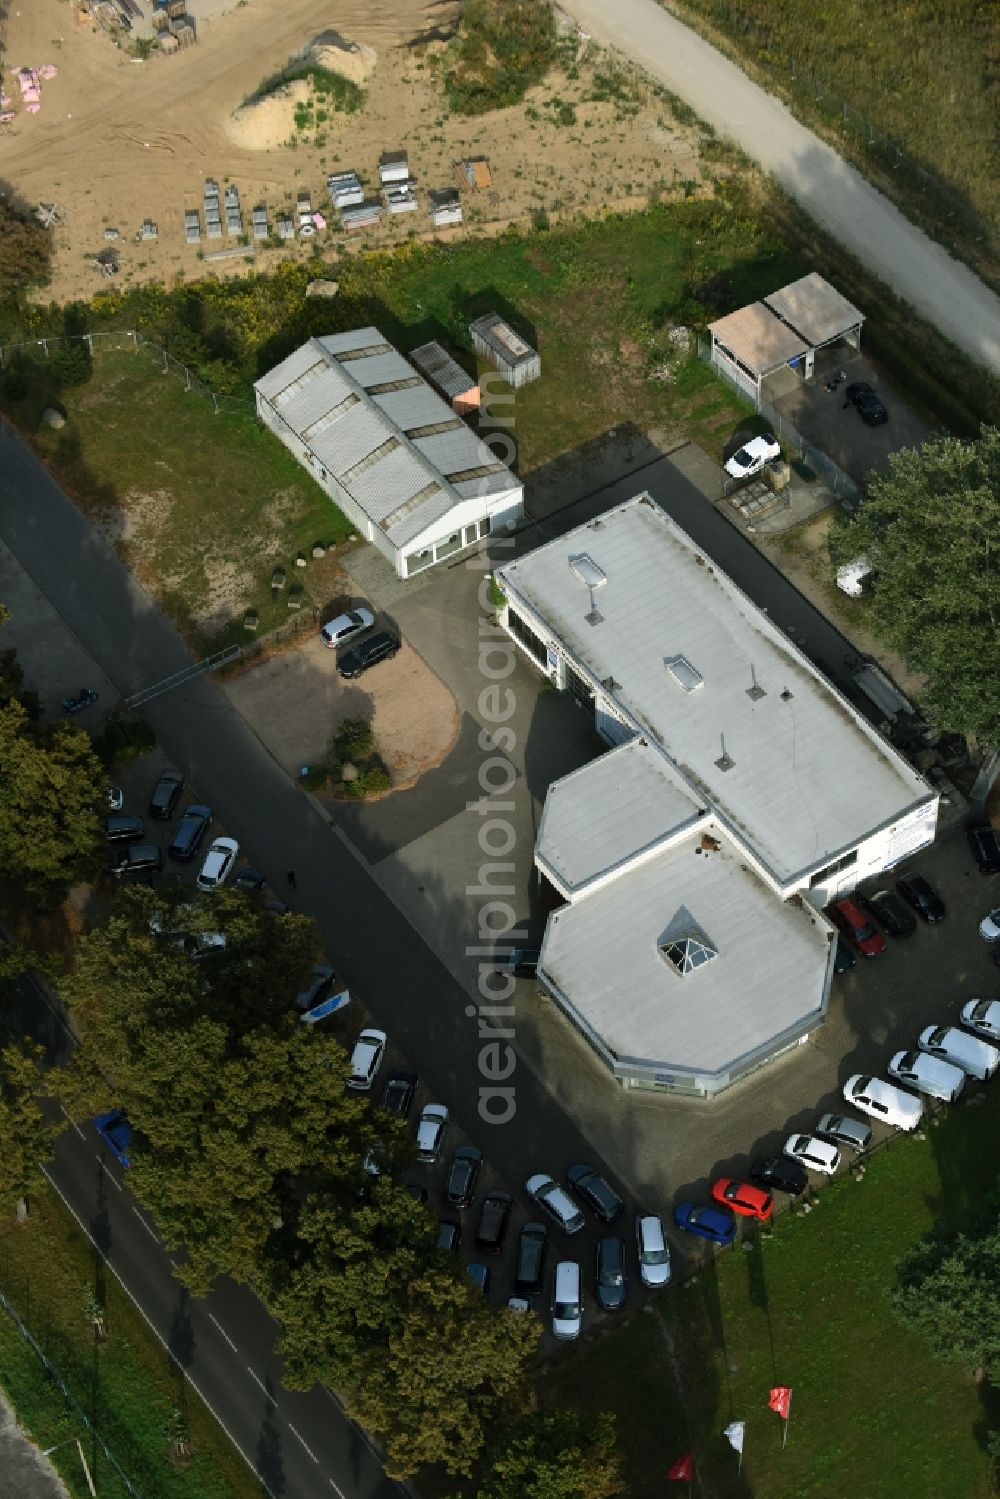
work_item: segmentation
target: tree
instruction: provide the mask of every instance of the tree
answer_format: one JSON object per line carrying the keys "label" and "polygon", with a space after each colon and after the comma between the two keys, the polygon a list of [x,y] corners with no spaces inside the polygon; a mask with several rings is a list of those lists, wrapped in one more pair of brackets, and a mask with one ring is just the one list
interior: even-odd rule
{"label": "tree", "polygon": [[937,1358],[964,1365],[967,1369],[995,1368],[1000,1351],[1000,1228],[995,1224],[976,1237],[963,1233],[950,1238],[933,1237],[918,1244],[897,1266],[898,1286],[892,1297],[903,1320],[927,1339]]}
{"label": "tree", "polygon": [[530,1414],[515,1426],[503,1448],[494,1459],[486,1485],[480,1489],[476,1499],[612,1499],[626,1493],[622,1458],[617,1441],[614,1413],[604,1412],[595,1417],[568,1410]]}
{"label": "tree", "polygon": [[55,906],[74,882],[93,878],[100,867],[101,840],[97,811],[103,794],[104,776],[87,735],[73,725],[60,724],[42,739],[29,732],[28,715],[22,704],[12,699],[0,706],[0,876],[43,906]]}
{"label": "tree", "polygon": [[107,1337],[105,1311],[97,1295],[94,1287],[89,1281],[84,1284],[81,1308],[84,1318],[91,1331],[95,1343],[103,1342]]}
{"label": "tree", "polygon": [[8,301],[30,286],[44,282],[48,276],[51,251],[51,236],[30,214],[26,207],[14,200],[8,187],[0,188],[0,302]]}
{"label": "tree", "polygon": [[901,653],[909,666],[927,679],[920,701],[930,722],[942,729],[977,738],[991,745],[1000,744],[1000,676],[995,667],[1000,628],[1000,429],[984,427],[976,442],[937,436],[918,450],[904,449],[891,455],[889,474],[874,476],[859,512],[836,527],[830,542],[835,559],[844,562],[866,553],[875,564],[871,591],[872,624],[877,632]]}
{"label": "tree", "polygon": [[6,1207],[15,1209],[18,1221],[24,1222],[28,1215],[29,1190],[38,1180],[38,1163],[49,1156],[61,1126],[48,1120],[39,1107],[37,1096],[41,1087],[41,1047],[21,1049],[13,1044],[0,1051],[0,1199]]}

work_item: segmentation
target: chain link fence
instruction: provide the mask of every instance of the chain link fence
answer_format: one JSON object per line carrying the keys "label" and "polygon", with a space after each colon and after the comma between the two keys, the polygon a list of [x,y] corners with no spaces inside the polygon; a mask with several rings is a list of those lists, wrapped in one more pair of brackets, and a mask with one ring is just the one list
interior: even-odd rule
{"label": "chain link fence", "polygon": [[184,382],[185,389],[210,402],[216,413],[225,411],[256,420],[255,402],[250,398],[216,392],[187,366],[173,356],[163,347],[148,339],[140,331],[132,329],[46,337],[0,346],[0,371],[9,368],[19,355],[26,360],[50,359],[54,348],[71,343],[86,343],[92,358],[98,351],[133,352],[158,363],[164,373],[172,374]]}

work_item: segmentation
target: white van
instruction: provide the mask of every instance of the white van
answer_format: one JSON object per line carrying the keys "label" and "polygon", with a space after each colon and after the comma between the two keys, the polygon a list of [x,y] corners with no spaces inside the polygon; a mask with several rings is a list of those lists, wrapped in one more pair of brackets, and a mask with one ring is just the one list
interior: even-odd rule
{"label": "white van", "polygon": [[915,1129],[920,1123],[923,1111],[922,1101],[917,1097],[881,1079],[866,1075],[854,1075],[848,1079],[843,1088],[843,1095],[846,1101],[893,1128],[908,1131]]}
{"label": "white van", "polygon": [[574,1339],[580,1334],[583,1310],[580,1266],[577,1262],[563,1261],[557,1264],[553,1283],[552,1304],[552,1332],[556,1338],[564,1340]]}

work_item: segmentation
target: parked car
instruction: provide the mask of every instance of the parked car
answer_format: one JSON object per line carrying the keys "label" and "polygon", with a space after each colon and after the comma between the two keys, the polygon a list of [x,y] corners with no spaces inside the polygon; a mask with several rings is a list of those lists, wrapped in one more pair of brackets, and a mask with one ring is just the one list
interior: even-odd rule
{"label": "parked car", "polygon": [[571,1261],[562,1261],[557,1264],[553,1284],[551,1309],[553,1335],[560,1340],[576,1339],[581,1329],[583,1310],[580,1265]]}
{"label": "parked car", "polygon": [[501,973],[508,973],[517,978],[535,978],[537,971],[537,966],[540,955],[540,949],[528,949],[515,948],[498,950],[494,955],[494,971]]}
{"label": "parked car", "polygon": [[758,1186],[771,1190],[776,1190],[793,1197],[800,1195],[808,1185],[807,1173],[799,1163],[786,1156],[775,1156],[756,1163],[750,1168],[750,1177]]}
{"label": "parked car", "polygon": [[887,1066],[890,1076],[922,1093],[949,1103],[957,1100],[964,1088],[966,1080],[965,1073],[958,1067],[918,1050],[896,1052],[891,1058]]}
{"label": "parked car", "polygon": [[834,1175],[840,1164],[840,1154],[836,1147],[829,1142],[807,1134],[794,1134],[787,1139],[783,1148],[785,1154],[810,1170],[827,1175]]}
{"label": "parked car", "polygon": [[343,1008],[350,999],[345,986],[331,966],[324,964],[314,965],[311,975],[311,981],[307,988],[296,995],[295,1007],[301,1012],[311,1011],[325,1003],[335,994],[345,995],[344,1003],[337,1008]]}
{"label": "parked car", "polygon": [[266,877],[262,872],[250,866],[246,866],[236,872],[233,881],[233,888],[238,889],[248,894],[255,894],[261,892],[266,887]]}
{"label": "parked car", "polygon": [[677,1227],[687,1232],[724,1247],[732,1243],[736,1236],[736,1224],[733,1216],[716,1208],[683,1201],[674,1211],[674,1221]]}
{"label": "parked car", "polygon": [[935,924],[944,919],[946,912],[944,902],[925,878],[918,874],[911,874],[898,879],[896,889],[926,923]]}
{"label": "parked car", "polygon": [[61,704],[63,712],[68,715],[74,715],[98,700],[99,695],[97,691],[87,688],[81,688],[76,695],[62,699]]}
{"label": "parked car", "polygon": [[558,1227],[568,1234],[573,1234],[583,1229],[585,1225],[584,1215],[570,1194],[551,1177],[541,1172],[529,1178],[525,1184],[525,1193],[550,1216]]}
{"label": "parked car", "polygon": [[210,893],[225,883],[232,873],[239,853],[239,845],[234,839],[227,837],[218,837],[212,843],[195,882],[198,889],[203,892]]}
{"label": "parked car", "polygon": [[764,1221],[771,1216],[773,1209],[773,1199],[770,1193],[754,1185],[747,1184],[736,1179],[723,1177],[716,1180],[711,1186],[711,1196],[717,1203],[730,1209],[734,1214]]}
{"label": "parked car", "polygon": [[142,817],[132,814],[112,814],[105,817],[103,825],[106,841],[111,844],[123,843],[137,841],[144,837],[144,821]]}
{"label": "parked car", "polygon": [[341,676],[350,679],[355,678],[381,661],[393,658],[400,648],[401,641],[397,637],[386,631],[379,631],[347,648],[338,661],[338,671]]}
{"label": "parked car", "polygon": [[460,1246],[462,1237],[460,1224],[454,1221],[441,1219],[439,1223],[436,1247],[447,1252],[456,1253]]}
{"label": "parked car", "polygon": [[112,1110],[100,1114],[95,1118],[94,1123],[99,1135],[122,1166],[126,1168],[130,1166],[129,1150],[131,1146],[133,1137],[131,1128],[121,1110]]}
{"label": "parked car", "polygon": [[622,1311],[627,1301],[627,1283],[625,1249],[624,1241],[618,1236],[604,1236],[598,1239],[596,1254],[595,1285],[595,1299],[603,1311]]}
{"label": "parked car", "polygon": [[167,851],[170,858],[179,862],[189,862],[199,849],[213,817],[212,809],[204,804],[193,804],[187,808],[177,825]]}
{"label": "parked car", "polygon": [[980,1081],[987,1081],[992,1078],[1000,1064],[1000,1050],[995,1046],[955,1026],[927,1027],[919,1036],[918,1043],[920,1050],[954,1066]]}
{"label": "parked car", "polygon": [[324,625],[320,630],[321,638],[328,647],[336,648],[344,645],[372,627],[374,623],[374,614],[368,608],[360,607],[341,614]]}
{"label": "parked car", "polygon": [[447,1106],[430,1104],[425,1106],[421,1113],[416,1136],[417,1158],[423,1163],[432,1163],[437,1159],[449,1118]]}
{"label": "parked car", "polygon": [[979,935],[986,941],[992,944],[1000,941],[1000,907],[995,907],[983,919],[979,926]]}
{"label": "parked car", "polygon": [[522,1228],[519,1235],[515,1265],[514,1287],[517,1292],[529,1296],[536,1294],[542,1290],[548,1238],[548,1231],[545,1225],[537,1222],[528,1222]]}
{"label": "parked car", "polygon": [[523,1297],[511,1296],[506,1303],[507,1309],[517,1312],[527,1312],[531,1310],[531,1305],[529,1301]]}
{"label": "parked car", "polygon": [[149,816],[159,820],[168,820],[172,817],[184,785],[184,779],[180,772],[168,769],[161,776],[150,797],[148,808]]}
{"label": "parked car", "polygon": [[767,462],[779,457],[781,452],[780,444],[773,436],[759,435],[748,440],[725,464],[725,472],[733,478],[747,478],[760,471]]}
{"label": "parked car", "polygon": [[846,1101],[873,1117],[899,1130],[910,1131],[919,1125],[923,1111],[921,1099],[872,1075],[852,1075],[845,1084],[842,1091]]}
{"label": "parked car", "polygon": [[1000,1001],[995,1000],[973,999],[963,1005],[960,1015],[962,1023],[979,1034],[1000,1044]]}
{"label": "parked car", "polygon": [[120,787],[114,786],[108,786],[105,791],[106,803],[109,812],[115,813],[122,812],[124,805],[124,792]]}
{"label": "parked car", "polygon": [[835,941],[834,966],[834,972],[840,974],[851,971],[856,965],[856,955],[846,941],[838,935]]}
{"label": "parked car", "polygon": [[427,1204],[429,1195],[426,1187],[415,1183],[405,1183],[403,1189],[413,1200],[419,1204]]}
{"label": "parked car", "polygon": [[855,382],[847,386],[845,393],[845,405],[853,405],[864,423],[869,426],[884,425],[888,420],[888,412],[882,401],[868,382]]}
{"label": "parked car", "polygon": [[831,920],[856,950],[866,957],[878,956],[886,950],[885,939],[875,926],[862,912],[853,900],[845,898],[833,903],[828,909],[828,914]]}
{"label": "parked car", "polygon": [[350,1060],[350,1070],[346,1082],[347,1087],[357,1091],[369,1091],[383,1059],[388,1037],[384,1031],[370,1028],[361,1032],[354,1046]]}
{"label": "parked car", "polygon": [[635,1226],[637,1253],[641,1281],[645,1287],[658,1288],[668,1284],[671,1277],[670,1253],[661,1219],[657,1215],[643,1214],[637,1216]]}
{"label": "parked car", "polygon": [[969,821],[966,825],[965,832],[972,854],[981,873],[990,874],[1000,872],[1000,833],[984,818],[977,818]]}
{"label": "parked car", "polygon": [[159,872],[162,866],[161,852],[156,845],[132,843],[116,850],[109,866],[110,872],[123,881],[134,879],[150,879]]}
{"label": "parked car", "polygon": [[466,1268],[467,1273],[474,1286],[482,1292],[484,1296],[489,1294],[492,1278],[490,1268],[484,1264],[478,1263],[468,1263]]}
{"label": "parked car", "polygon": [[624,1204],[618,1195],[593,1167],[583,1164],[571,1167],[567,1173],[567,1181],[605,1223],[614,1223],[624,1212]]}
{"label": "parked car", "polygon": [[857,1154],[862,1155],[869,1149],[872,1138],[872,1130],[868,1125],[849,1116],[832,1113],[824,1113],[815,1127],[815,1134],[821,1139],[828,1140],[839,1146],[847,1147]]}
{"label": "parked car", "polygon": [[445,1195],[449,1206],[458,1209],[465,1209],[471,1204],[482,1163],[482,1155],[479,1150],[469,1146],[461,1146],[454,1152],[448,1174]]}
{"label": "parked car", "polygon": [[383,1092],[381,1102],[383,1108],[400,1119],[406,1119],[410,1112],[417,1084],[417,1074],[411,1071],[401,1071],[392,1072],[387,1080]]}
{"label": "parked car", "polygon": [[501,1253],[513,1204],[513,1200],[507,1192],[497,1189],[488,1193],[482,1203],[474,1241],[477,1251],[493,1254]]}
{"label": "parked car", "polygon": [[898,938],[910,935],[916,931],[916,921],[913,915],[894,892],[887,889],[880,889],[869,894],[859,896],[859,901],[889,935]]}

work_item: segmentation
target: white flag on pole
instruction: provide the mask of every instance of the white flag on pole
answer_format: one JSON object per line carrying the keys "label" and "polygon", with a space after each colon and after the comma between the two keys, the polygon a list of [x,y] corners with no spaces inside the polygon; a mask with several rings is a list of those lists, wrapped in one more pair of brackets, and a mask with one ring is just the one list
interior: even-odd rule
{"label": "white flag on pole", "polygon": [[742,1455],[744,1445],[745,1421],[737,1421],[729,1424],[724,1430],[724,1435],[735,1450]]}

